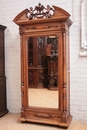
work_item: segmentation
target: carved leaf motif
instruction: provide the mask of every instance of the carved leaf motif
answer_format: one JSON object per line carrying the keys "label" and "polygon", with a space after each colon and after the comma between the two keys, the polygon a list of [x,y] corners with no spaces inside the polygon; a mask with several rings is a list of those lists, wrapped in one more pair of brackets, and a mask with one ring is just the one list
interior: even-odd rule
{"label": "carved leaf motif", "polygon": [[45,118],[61,118],[61,115],[57,115],[49,114],[39,113],[35,113],[33,116]]}

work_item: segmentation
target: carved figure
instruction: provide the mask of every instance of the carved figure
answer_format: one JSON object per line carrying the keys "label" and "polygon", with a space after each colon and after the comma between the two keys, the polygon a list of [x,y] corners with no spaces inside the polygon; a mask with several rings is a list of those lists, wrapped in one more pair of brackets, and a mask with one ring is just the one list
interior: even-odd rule
{"label": "carved figure", "polygon": [[38,14],[39,14],[43,13],[43,9],[44,9],[46,8],[42,5],[41,4],[40,2],[37,7],[36,5],[34,10],[36,10]]}
{"label": "carved figure", "polygon": [[[27,16],[29,19],[29,20],[33,19],[33,8],[31,6],[29,11],[28,9],[27,12]],[[29,16],[28,17],[28,15],[29,15]]]}
{"label": "carved figure", "polygon": [[35,18],[51,18],[54,14],[55,10],[53,8],[48,5],[47,4],[47,8],[46,8],[42,5],[41,4],[40,2],[38,5],[39,6],[35,6],[34,10],[31,6],[30,9],[26,11],[26,16],[27,16],[29,20],[31,20]]}

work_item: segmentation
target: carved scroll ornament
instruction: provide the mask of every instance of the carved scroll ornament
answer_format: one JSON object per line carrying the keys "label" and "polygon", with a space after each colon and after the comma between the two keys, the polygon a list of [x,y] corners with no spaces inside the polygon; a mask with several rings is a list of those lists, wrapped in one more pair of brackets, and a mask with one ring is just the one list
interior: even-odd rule
{"label": "carved scroll ornament", "polygon": [[34,10],[31,6],[29,10],[27,9],[26,15],[29,20],[35,19],[38,18],[51,18],[55,13],[55,11],[53,7],[50,7],[48,4],[46,8],[42,5],[41,4],[40,2],[38,5],[39,6],[35,6]]}

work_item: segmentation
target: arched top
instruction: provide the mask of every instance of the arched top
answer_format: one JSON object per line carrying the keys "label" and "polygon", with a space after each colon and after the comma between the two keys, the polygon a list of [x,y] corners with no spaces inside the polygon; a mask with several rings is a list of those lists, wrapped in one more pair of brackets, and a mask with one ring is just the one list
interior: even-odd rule
{"label": "arched top", "polygon": [[65,21],[69,20],[69,24],[70,26],[71,22],[69,18],[70,16],[70,14],[61,8],[56,6],[52,6],[52,7],[48,5],[46,6],[48,7],[45,7],[39,3],[37,7],[36,5],[34,9],[31,7],[28,9],[26,9],[21,12],[15,17],[13,21],[17,24],[20,25],[31,24],[38,23],[36,24],[41,23],[45,23],[49,22],[62,21],[62,22]]}

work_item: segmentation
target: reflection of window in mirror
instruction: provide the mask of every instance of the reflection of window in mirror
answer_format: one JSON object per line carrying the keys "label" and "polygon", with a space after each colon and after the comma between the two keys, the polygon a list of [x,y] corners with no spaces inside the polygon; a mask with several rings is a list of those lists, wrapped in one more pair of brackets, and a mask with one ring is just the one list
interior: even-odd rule
{"label": "reflection of window in mirror", "polygon": [[[28,41],[28,64],[29,71],[28,69],[29,85],[29,106],[33,106],[53,108],[58,108],[58,69],[57,71],[58,65],[58,41],[56,36],[45,36],[41,37],[30,37]],[[44,98],[42,97],[46,97],[46,99]],[[54,103],[54,107],[53,105]]]}

